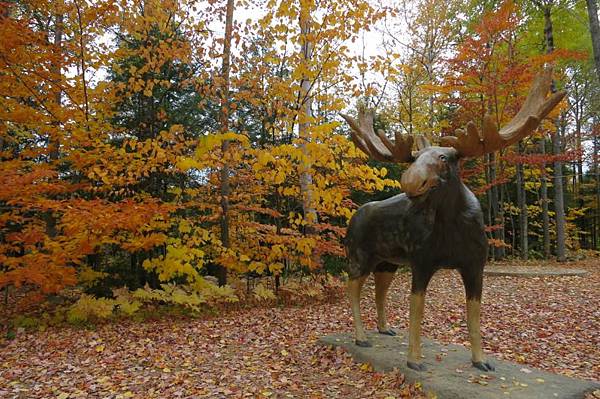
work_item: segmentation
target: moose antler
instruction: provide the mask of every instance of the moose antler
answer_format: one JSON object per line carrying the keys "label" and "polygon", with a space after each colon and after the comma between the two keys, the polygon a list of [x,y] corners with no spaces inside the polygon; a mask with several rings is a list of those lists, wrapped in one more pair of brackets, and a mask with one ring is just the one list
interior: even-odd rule
{"label": "moose antler", "polygon": [[471,120],[466,126],[466,132],[461,129],[456,129],[456,136],[446,136],[441,138],[441,145],[455,148],[462,157],[476,157],[499,150],[517,142],[533,132],[543,120],[562,99],[567,93],[563,91],[555,93],[546,99],[546,95],[550,89],[552,80],[552,67],[546,67],[536,77],[528,95],[521,109],[509,123],[498,131],[497,126],[489,114],[484,117],[481,133]]}
{"label": "moose antler", "polygon": [[351,127],[351,137],[356,146],[369,156],[379,161],[396,162],[400,163],[405,162],[410,162],[413,158],[411,152],[414,137],[410,136],[403,137],[399,132],[395,132],[395,142],[391,142],[386,136],[384,131],[380,129],[375,133],[373,127],[373,119],[374,115],[373,111],[366,111],[363,109],[359,109],[358,122],[353,118],[344,114],[341,115]]}

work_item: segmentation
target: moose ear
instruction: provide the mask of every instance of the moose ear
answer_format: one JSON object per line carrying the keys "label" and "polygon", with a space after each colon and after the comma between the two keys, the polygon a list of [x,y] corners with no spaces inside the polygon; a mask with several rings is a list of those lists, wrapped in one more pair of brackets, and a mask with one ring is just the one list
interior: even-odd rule
{"label": "moose ear", "polygon": [[431,146],[430,142],[422,135],[418,135],[416,138],[416,142],[418,151],[420,151],[427,148]]}

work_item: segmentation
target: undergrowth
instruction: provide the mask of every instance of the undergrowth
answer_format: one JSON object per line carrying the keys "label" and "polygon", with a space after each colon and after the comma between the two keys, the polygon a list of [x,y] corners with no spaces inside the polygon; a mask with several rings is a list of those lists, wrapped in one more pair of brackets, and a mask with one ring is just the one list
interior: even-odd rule
{"label": "undergrowth", "polygon": [[219,287],[210,280],[191,286],[168,284],[161,284],[160,288],[153,289],[148,286],[131,291],[124,287],[112,290],[112,297],[98,297],[85,293],[82,287],[65,291],[62,295],[53,297],[35,311],[24,312],[7,317],[8,322],[2,326],[2,337],[10,339],[14,338],[17,331],[43,331],[52,326],[73,326],[93,329],[96,325],[128,319],[138,322],[150,319],[173,317],[213,317],[227,312],[254,307],[275,307],[300,306],[315,303],[338,301],[343,295],[344,283],[342,279],[328,275],[314,275],[307,278],[289,278],[278,286],[273,278],[233,279],[228,286]]}

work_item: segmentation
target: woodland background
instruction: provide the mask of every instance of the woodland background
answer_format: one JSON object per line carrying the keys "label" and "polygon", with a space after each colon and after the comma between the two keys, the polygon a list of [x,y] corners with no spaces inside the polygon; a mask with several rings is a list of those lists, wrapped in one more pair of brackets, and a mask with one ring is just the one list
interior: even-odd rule
{"label": "woodland background", "polygon": [[555,88],[568,90],[568,98],[534,135],[510,149],[463,163],[463,178],[483,204],[493,260],[511,257],[566,260],[600,250],[600,126],[599,111],[600,37],[595,0],[470,1],[466,0],[411,0],[383,4],[366,0],[234,1],[107,0],[17,1],[0,2],[0,287],[5,310],[18,313],[64,296],[72,299],[65,317],[72,322],[135,313],[149,303],[166,303],[195,312],[209,305],[304,295],[319,297],[341,284],[331,276],[339,275],[345,262],[342,242],[347,222],[359,204],[401,192],[398,180],[405,166],[370,161],[352,145],[338,112],[352,112],[358,105],[377,108],[376,125],[389,133],[424,134],[434,141],[473,120],[479,124],[488,111],[501,126],[518,111],[534,75],[544,63],[555,63]]}

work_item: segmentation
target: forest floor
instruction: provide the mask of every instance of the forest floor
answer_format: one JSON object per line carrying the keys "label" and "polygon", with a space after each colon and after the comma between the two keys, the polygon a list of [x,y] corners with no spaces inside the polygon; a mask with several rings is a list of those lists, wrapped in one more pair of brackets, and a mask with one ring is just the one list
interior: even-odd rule
{"label": "forest floor", "polygon": [[[400,373],[375,373],[368,365],[354,364],[346,353],[316,344],[319,337],[332,332],[351,331],[351,315],[347,300],[342,298],[335,303],[317,304],[295,307],[255,308],[229,312],[208,318],[162,319],[141,322],[123,321],[96,326],[94,330],[62,327],[33,332],[19,331],[15,339],[0,344],[0,397],[38,398],[43,397],[73,398],[78,397],[166,397],[241,398],[245,397],[282,398],[383,398],[434,397],[420,391],[419,384],[407,385]],[[590,273],[582,277],[486,277],[482,310],[482,329],[486,352],[495,357],[510,360],[524,365],[583,379],[600,380],[600,258],[588,259],[559,266],[587,269]],[[427,294],[423,334],[442,343],[468,344],[464,314],[464,296],[461,282],[457,272],[443,271],[434,276]],[[407,329],[410,274],[399,274],[392,287],[388,310],[391,327]],[[363,313],[366,327],[375,329],[373,285],[370,281],[363,304]]]}

